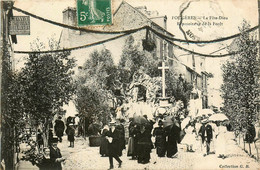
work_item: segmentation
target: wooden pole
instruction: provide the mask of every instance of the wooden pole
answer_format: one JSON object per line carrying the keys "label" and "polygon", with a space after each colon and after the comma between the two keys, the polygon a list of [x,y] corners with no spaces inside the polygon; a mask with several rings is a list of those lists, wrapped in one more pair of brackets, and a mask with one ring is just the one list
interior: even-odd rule
{"label": "wooden pole", "polygon": [[256,149],[257,155],[257,159],[259,162],[259,158],[258,147],[257,148],[255,141],[254,144]]}
{"label": "wooden pole", "polygon": [[248,145],[249,143],[249,153],[251,157],[251,146],[249,141]]}
{"label": "wooden pole", "polygon": [[239,147],[240,145],[240,131],[238,135],[239,139]]}
{"label": "wooden pole", "polygon": [[86,117],[84,117],[83,122],[83,136],[85,140],[86,138],[86,124],[85,126],[86,122]]}
{"label": "wooden pole", "polygon": [[245,151],[245,139],[244,141],[245,137],[243,134],[243,139],[244,149]]}

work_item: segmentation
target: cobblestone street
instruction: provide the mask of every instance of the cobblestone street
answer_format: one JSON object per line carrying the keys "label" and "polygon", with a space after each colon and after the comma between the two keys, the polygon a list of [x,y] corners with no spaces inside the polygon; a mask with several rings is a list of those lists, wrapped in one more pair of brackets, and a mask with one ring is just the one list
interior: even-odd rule
{"label": "cobblestone street", "polygon": [[[233,135],[234,134],[230,133],[230,137],[227,141],[227,158],[225,159],[217,158],[217,155],[213,154],[204,157],[202,153],[198,151],[194,152],[185,152],[183,145],[179,145],[179,149],[178,158],[166,158],[168,157],[158,158],[155,149],[152,150],[150,163],[146,164],[138,164],[136,160],[130,160],[130,157],[126,157],[126,150],[123,151],[123,155],[121,158],[123,162],[122,169],[173,169],[175,168],[182,169],[231,169],[236,168],[259,169],[259,163],[255,160],[247,155],[236,143],[233,139]],[[63,165],[64,169],[108,169],[109,165],[108,157],[101,157],[99,154],[99,147],[89,147],[88,142],[78,137],[75,144],[75,148],[69,148],[66,140],[62,143],[58,144],[61,150],[63,155],[66,159],[65,163]],[[114,159],[114,166],[117,167],[117,163]]]}
{"label": "cobblestone street", "polygon": [[[138,164],[136,160],[130,160],[130,157],[126,157],[126,150],[123,150],[123,155],[120,159],[124,162],[121,169],[182,169],[234,169],[238,168],[241,169],[259,169],[260,164],[256,160],[252,158],[238,146],[234,140],[232,132],[229,133],[229,138],[226,143],[227,147],[227,151],[226,152],[228,157],[225,159],[217,158],[217,154],[211,154],[205,157],[204,157],[202,153],[198,151],[194,152],[186,152],[184,145],[179,145],[179,150],[177,158],[166,158],[168,157],[158,158],[155,149],[152,150],[150,163],[146,164]],[[63,136],[63,142],[58,144],[58,145],[61,150],[62,156],[67,159],[63,164],[63,169],[79,170],[90,169],[108,169],[109,165],[108,157],[101,157],[99,154],[99,147],[89,147],[88,141],[80,137],[76,138],[75,147],[73,148],[68,147],[69,143],[66,141],[67,136]],[[32,166],[30,162],[21,161],[18,169],[27,170],[32,170],[39,169],[35,166]],[[117,170],[117,163],[114,159],[114,166]]]}

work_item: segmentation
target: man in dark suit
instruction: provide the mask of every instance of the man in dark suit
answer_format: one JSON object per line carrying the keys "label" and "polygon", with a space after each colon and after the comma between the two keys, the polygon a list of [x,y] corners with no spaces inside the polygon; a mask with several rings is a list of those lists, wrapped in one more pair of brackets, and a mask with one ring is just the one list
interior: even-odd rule
{"label": "man in dark suit", "polygon": [[58,142],[58,137],[53,137],[52,142],[52,144],[50,148],[50,157],[52,170],[62,170],[62,166],[61,163],[62,162],[66,160],[62,157],[60,150],[57,146]]}
{"label": "man in dark suit", "polygon": [[57,120],[55,120],[55,124],[54,128],[56,136],[57,136],[59,141],[62,142],[62,137],[64,132],[65,126],[63,121],[61,119],[63,118],[60,116],[59,115]]}
{"label": "man in dark suit", "polygon": [[118,146],[119,144],[119,156],[122,156],[122,152],[125,148],[126,150],[125,143],[126,143],[125,140],[125,131],[123,123],[125,121],[122,119],[121,118],[120,122],[116,127],[116,129],[120,132],[119,141]]}
{"label": "man in dark suit", "polygon": [[115,128],[116,124],[116,122],[114,121],[112,121],[109,123],[110,127],[109,131],[107,133],[106,139],[107,138],[109,143],[108,144],[108,153],[110,165],[110,168],[108,169],[113,169],[113,158],[114,158],[118,161],[119,165],[118,168],[120,168],[122,164],[122,162],[119,157],[120,151],[120,147],[119,143],[120,139],[120,131],[117,131],[119,130]]}
{"label": "man in dark suit", "polygon": [[206,142],[206,151],[207,153],[203,155],[205,156],[209,154],[210,150],[210,143],[213,137],[213,134],[212,127],[209,123],[208,125],[208,120],[202,120],[202,125],[199,131],[199,135],[201,136],[202,140],[202,144],[204,145],[205,140]]}

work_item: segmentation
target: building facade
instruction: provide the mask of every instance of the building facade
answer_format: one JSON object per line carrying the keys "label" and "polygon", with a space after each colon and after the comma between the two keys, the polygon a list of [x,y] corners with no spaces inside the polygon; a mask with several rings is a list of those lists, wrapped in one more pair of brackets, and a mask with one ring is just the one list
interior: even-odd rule
{"label": "building facade", "polygon": [[[193,84],[194,88],[191,97],[191,101],[194,105],[196,111],[190,111],[195,115],[201,108],[207,108],[207,73],[205,70],[205,57],[189,55],[180,58],[174,54],[175,48],[173,44],[169,43],[163,38],[156,35],[153,32],[149,31],[149,37],[154,41],[156,48],[151,54],[160,60],[166,61],[166,65],[173,68],[176,72],[177,75],[182,75],[185,79],[187,81]],[[123,1],[116,10],[113,15],[113,24],[94,28],[98,30],[111,31],[116,31],[129,30],[147,26],[151,27],[158,32],[168,36],[173,37],[174,35],[167,31],[167,16],[160,16],[157,11],[150,11],[144,6],[138,7],[134,7],[124,1]],[[71,30],[64,28],[62,32],[61,39],[63,47],[73,47],[91,43],[114,37],[115,35],[110,34],[88,33],[80,31]],[[63,20],[64,24],[72,25],[76,26],[76,8],[68,8],[63,11]],[[117,48],[113,56],[118,59],[122,53],[123,45],[126,38],[119,38],[122,40],[115,40],[113,44],[110,44],[110,48],[105,44],[106,48],[110,49]],[[147,38],[146,30],[142,30],[132,34],[136,42],[140,44]],[[80,51],[71,53],[73,57],[80,58],[85,58],[90,49],[85,49]],[[94,27],[85,27],[90,29]]]}

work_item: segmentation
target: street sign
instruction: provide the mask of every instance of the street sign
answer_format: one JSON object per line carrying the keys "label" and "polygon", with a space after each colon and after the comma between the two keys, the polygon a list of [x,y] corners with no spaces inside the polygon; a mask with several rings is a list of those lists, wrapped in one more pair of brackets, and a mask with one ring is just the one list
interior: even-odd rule
{"label": "street sign", "polygon": [[78,26],[98,25],[107,25],[112,24],[112,17],[111,4],[111,0],[77,0],[77,14]]}
{"label": "street sign", "polygon": [[29,16],[15,16],[11,17],[9,30],[9,34],[12,35],[30,35],[30,20]]}

